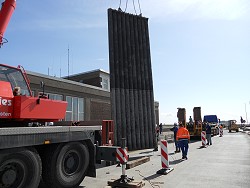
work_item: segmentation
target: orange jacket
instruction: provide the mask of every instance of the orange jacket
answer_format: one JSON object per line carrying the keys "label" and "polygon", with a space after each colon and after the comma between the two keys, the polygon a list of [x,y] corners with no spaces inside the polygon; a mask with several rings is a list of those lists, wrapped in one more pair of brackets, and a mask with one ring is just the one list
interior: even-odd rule
{"label": "orange jacket", "polygon": [[177,132],[177,136],[176,137],[177,141],[181,139],[186,139],[190,140],[190,136],[189,132],[186,128],[182,127],[180,127]]}

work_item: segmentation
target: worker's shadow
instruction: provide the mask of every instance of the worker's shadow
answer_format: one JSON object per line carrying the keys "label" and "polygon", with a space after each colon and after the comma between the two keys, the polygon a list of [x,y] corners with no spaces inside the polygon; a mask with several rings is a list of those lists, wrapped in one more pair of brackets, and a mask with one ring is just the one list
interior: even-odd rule
{"label": "worker's shadow", "polygon": [[168,155],[174,155],[175,153],[173,151],[172,153],[168,153]]}
{"label": "worker's shadow", "polygon": [[204,149],[208,148],[206,144],[205,146],[201,146],[196,149]]}

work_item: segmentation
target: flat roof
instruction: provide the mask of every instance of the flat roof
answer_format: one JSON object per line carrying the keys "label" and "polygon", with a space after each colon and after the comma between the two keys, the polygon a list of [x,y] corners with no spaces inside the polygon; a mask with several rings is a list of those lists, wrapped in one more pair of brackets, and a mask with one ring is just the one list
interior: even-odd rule
{"label": "flat roof", "polygon": [[70,80],[63,78],[56,77],[43,74],[35,72],[30,71],[26,71],[27,74],[30,75],[37,76],[53,80],[58,81],[59,81],[75,85],[82,86],[98,90],[103,91],[108,91],[104,89],[96,86],[94,86],[87,84],[82,83]]}

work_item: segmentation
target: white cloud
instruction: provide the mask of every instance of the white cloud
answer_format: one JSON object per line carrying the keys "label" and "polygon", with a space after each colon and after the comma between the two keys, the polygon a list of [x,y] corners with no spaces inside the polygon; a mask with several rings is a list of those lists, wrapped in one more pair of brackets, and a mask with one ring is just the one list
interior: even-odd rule
{"label": "white cloud", "polygon": [[163,112],[159,114],[160,118],[159,116],[160,120],[160,123],[167,124],[173,124],[176,120],[177,122],[176,114],[171,113],[167,113]]}
{"label": "white cloud", "polygon": [[145,16],[158,21],[163,21],[163,20],[167,21],[186,20],[230,20],[245,19],[249,19],[250,4],[250,0],[150,0],[141,2],[142,12]]}

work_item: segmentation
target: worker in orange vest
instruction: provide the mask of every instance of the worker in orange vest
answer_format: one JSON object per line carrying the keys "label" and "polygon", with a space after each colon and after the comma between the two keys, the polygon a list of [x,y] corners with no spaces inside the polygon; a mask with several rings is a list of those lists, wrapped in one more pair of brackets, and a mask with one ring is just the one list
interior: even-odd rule
{"label": "worker in orange vest", "polygon": [[179,122],[179,129],[178,129],[176,138],[178,142],[180,149],[181,147],[182,155],[182,159],[186,159],[187,161],[187,155],[189,146],[188,145],[188,144],[190,140],[190,135],[188,130],[184,127],[183,128],[182,122]]}

